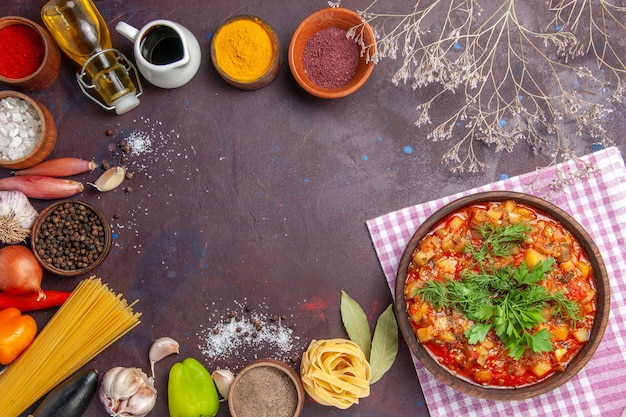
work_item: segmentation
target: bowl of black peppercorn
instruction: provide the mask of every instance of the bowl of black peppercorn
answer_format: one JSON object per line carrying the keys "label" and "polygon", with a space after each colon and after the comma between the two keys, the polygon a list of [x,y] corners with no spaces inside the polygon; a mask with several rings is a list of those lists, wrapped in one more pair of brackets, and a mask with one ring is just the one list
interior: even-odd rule
{"label": "bowl of black peppercorn", "polygon": [[97,209],[91,205],[81,201],[73,201],[68,200],[53,203],[42,211],[36,219],[31,232],[31,245],[34,255],[43,267],[50,272],[63,276],[77,276],[90,271],[102,263],[110,250],[112,238],[111,228],[105,216]]}

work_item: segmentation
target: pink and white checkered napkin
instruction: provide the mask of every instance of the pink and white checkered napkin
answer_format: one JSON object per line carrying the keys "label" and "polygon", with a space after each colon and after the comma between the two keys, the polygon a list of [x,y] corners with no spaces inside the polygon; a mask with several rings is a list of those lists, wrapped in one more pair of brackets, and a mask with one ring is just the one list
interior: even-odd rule
{"label": "pink and white checkered napkin", "polygon": [[[442,206],[463,196],[483,191],[502,190],[516,191],[534,195],[552,202],[573,216],[590,234],[603,257],[611,283],[611,312],[605,335],[595,354],[584,368],[566,384],[544,395],[521,401],[495,401],[476,398],[450,388],[432,375],[413,357],[415,366],[429,410],[432,416],[541,416],[619,417],[626,406],[626,272],[624,252],[626,248],[626,169],[620,152],[615,146],[581,157],[583,161],[593,164],[600,170],[587,176],[579,175],[581,164],[572,161],[484,186],[437,200],[405,208],[367,221],[368,229],[393,296],[398,264],[406,244],[419,225]],[[555,178],[565,179],[563,188],[554,189]]]}

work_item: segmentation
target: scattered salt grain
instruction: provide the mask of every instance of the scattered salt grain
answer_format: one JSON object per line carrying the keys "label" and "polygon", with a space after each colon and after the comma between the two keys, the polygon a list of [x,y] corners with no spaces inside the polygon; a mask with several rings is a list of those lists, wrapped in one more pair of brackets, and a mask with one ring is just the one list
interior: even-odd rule
{"label": "scattered salt grain", "polygon": [[41,121],[35,108],[27,101],[23,99],[15,97],[8,97],[0,100],[0,159],[5,160],[16,160],[22,158],[30,153],[34,149],[38,142],[41,134]]}
{"label": "scattered salt grain", "polygon": [[129,147],[130,153],[131,156],[135,156],[153,152],[152,137],[145,132],[139,130],[135,130],[128,135],[125,139],[126,142]]}
{"label": "scattered salt grain", "polygon": [[238,303],[238,308],[235,316],[232,309],[217,318],[217,321],[197,334],[201,340],[199,347],[201,353],[209,359],[214,366],[228,369],[237,358],[243,362],[239,366],[251,360],[262,358],[269,358],[287,362],[295,355],[300,355],[304,348],[300,344],[300,338],[294,334],[294,330],[287,325],[288,317],[284,315],[280,316],[271,315],[264,311],[265,305],[257,306],[252,310],[243,303]]}

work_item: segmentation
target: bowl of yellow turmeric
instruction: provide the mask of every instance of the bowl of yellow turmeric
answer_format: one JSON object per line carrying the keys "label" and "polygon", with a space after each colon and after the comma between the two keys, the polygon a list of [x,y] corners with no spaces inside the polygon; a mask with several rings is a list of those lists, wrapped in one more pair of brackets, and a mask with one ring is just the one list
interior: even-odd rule
{"label": "bowl of yellow turmeric", "polygon": [[216,30],[211,45],[211,58],[214,66],[219,74],[226,82],[235,87],[246,90],[254,90],[265,86],[275,78],[279,71],[282,59],[280,42],[270,25],[258,17],[249,15],[238,15],[227,19],[220,24]]}

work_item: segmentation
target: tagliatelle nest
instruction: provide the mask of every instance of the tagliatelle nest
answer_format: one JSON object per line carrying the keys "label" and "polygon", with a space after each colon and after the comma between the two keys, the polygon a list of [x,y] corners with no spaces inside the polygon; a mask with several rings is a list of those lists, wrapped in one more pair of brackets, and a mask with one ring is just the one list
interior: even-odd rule
{"label": "tagliatelle nest", "polygon": [[347,409],[352,405],[359,402],[359,399],[369,396],[371,370],[370,365],[361,349],[354,342],[344,339],[319,340],[313,340],[304,354],[301,363],[301,379],[306,392],[317,402],[323,405],[332,406],[342,409]]}

